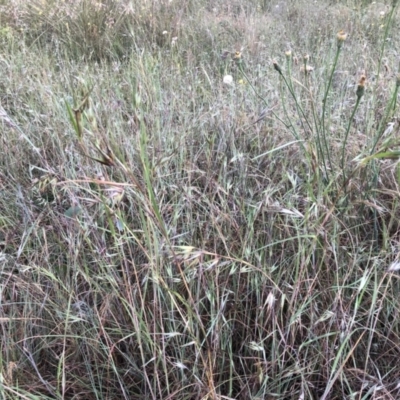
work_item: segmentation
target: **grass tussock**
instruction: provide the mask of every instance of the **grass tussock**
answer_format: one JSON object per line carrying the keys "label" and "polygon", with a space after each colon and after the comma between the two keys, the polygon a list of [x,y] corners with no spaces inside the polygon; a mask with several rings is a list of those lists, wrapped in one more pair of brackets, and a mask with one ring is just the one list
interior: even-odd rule
{"label": "grass tussock", "polygon": [[396,50],[400,38],[398,1],[381,4],[358,0],[342,2],[216,1],[84,1],[1,1],[0,6],[0,120],[2,156],[0,162],[0,397],[4,399],[283,399],[397,399],[400,395],[398,360],[400,355],[399,250],[399,122],[397,102],[400,74]]}

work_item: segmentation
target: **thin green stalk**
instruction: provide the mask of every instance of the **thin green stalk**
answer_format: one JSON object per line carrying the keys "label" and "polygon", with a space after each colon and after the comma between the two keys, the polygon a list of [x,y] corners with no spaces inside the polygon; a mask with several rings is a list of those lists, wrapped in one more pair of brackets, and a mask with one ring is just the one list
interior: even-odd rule
{"label": "thin green stalk", "polygon": [[397,104],[397,97],[400,85],[400,76],[398,75],[396,79],[396,85],[394,91],[388,104],[383,118],[381,119],[374,142],[373,146],[371,148],[370,155],[372,155],[375,151],[377,145],[379,141],[382,137],[385,131],[385,128],[388,122],[392,117]]}
{"label": "thin green stalk", "polygon": [[[377,88],[378,88],[380,73],[382,65],[383,55],[386,47],[386,43],[389,35],[389,31],[392,25],[393,18],[394,14],[398,1],[399,0],[393,0],[391,10],[387,18],[387,21],[385,25],[385,29],[383,37],[382,45],[380,49],[380,54],[378,60],[378,67],[376,75],[375,84],[373,88],[372,95],[372,103],[375,103]],[[372,155],[382,135],[386,122],[381,121],[380,125],[374,138],[373,144],[371,150]],[[371,163],[371,167],[374,171],[375,178],[379,173],[375,163]],[[385,121],[388,115],[389,114],[385,114]],[[372,118],[373,122],[376,119]]]}
{"label": "thin green stalk", "polygon": [[[308,79],[309,75],[307,67],[307,62],[308,58],[305,57],[304,60],[305,85],[308,91],[308,94],[311,100],[311,106],[312,114],[314,122],[315,129],[317,133],[316,138],[317,143],[317,147],[318,159],[321,159],[324,169],[325,178],[328,182],[328,170],[323,149],[321,143],[319,132],[318,122],[317,117],[317,113],[315,109],[315,103],[314,99],[312,95],[310,84]],[[328,155],[329,157],[329,152]]]}
{"label": "thin green stalk", "polygon": [[[292,86],[288,81],[282,71],[279,65],[274,60],[273,64],[274,68],[279,74],[289,91],[291,95],[295,102],[298,115],[299,115],[301,124],[304,132],[306,130],[304,125],[303,118],[305,120],[311,132],[312,132],[312,128],[306,116],[304,111],[299,103],[295,93]],[[283,92],[281,87],[282,105],[284,109],[286,117],[291,122],[288,124],[284,124],[288,127],[292,128],[292,132],[294,137],[298,140],[300,140],[300,136],[297,132],[289,116],[285,106],[285,101],[283,101]],[[303,150],[305,150],[304,144],[300,141]]]}
{"label": "thin green stalk", "polygon": [[[332,84],[334,74],[343,43],[346,39],[346,35],[344,31],[340,31],[337,35],[337,49],[328,82],[322,103],[323,104],[321,120],[321,125],[320,130],[317,130],[317,134],[319,137],[319,132],[322,132],[322,140],[326,153],[328,160],[328,164],[332,170],[332,165],[328,143],[326,137],[326,124],[325,120],[327,100]],[[321,152],[323,153],[322,147]]]}
{"label": "thin green stalk", "polygon": [[376,89],[378,84],[380,72],[382,65],[383,54],[385,49],[387,40],[389,35],[389,31],[392,25],[393,17],[395,9],[397,4],[397,0],[393,0],[391,10],[388,16],[384,34],[383,40],[379,57],[378,62],[378,68],[376,78],[376,82],[374,90],[374,93]]}
{"label": "thin green stalk", "polygon": [[[253,85],[245,72],[243,68],[242,61],[242,59],[238,56],[239,57],[234,56],[236,57],[234,58],[237,64],[240,71],[254,92],[257,97],[262,100],[264,104],[268,106],[268,104],[264,97],[261,96],[257,91]],[[284,127],[288,127],[286,123],[281,119],[271,110],[271,112],[274,116],[276,118],[283,124],[286,126]]]}
{"label": "thin green stalk", "polygon": [[[295,93],[292,86],[288,81],[282,71],[279,65],[275,62],[273,64],[275,70],[279,73],[293,98],[295,102],[298,115],[303,117],[307,124],[310,131],[312,132],[312,128],[306,116],[304,111],[299,103]],[[303,128],[305,132],[305,129],[304,124],[301,118],[302,129]]]}
{"label": "thin green stalk", "polygon": [[346,131],[345,136],[342,147],[341,166],[341,167],[343,174],[343,188],[346,194],[346,187],[345,189],[346,182],[345,159],[345,150],[349,133],[354,116],[358,107],[360,103],[361,97],[363,96],[365,89],[365,83],[366,79],[364,75],[363,74],[358,85],[356,94],[357,96],[357,100],[350,118],[348,124]]}

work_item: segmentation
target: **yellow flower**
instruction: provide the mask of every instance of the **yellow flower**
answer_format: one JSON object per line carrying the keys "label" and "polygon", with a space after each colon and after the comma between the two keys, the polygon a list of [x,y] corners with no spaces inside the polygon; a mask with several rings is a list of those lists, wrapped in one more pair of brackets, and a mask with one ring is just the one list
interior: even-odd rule
{"label": "yellow flower", "polygon": [[236,51],[234,55],[233,56],[233,60],[236,64],[240,66],[242,63],[242,56],[240,51]]}
{"label": "yellow flower", "polygon": [[364,75],[362,75],[358,84],[356,94],[359,100],[363,95],[365,90],[366,76]]}

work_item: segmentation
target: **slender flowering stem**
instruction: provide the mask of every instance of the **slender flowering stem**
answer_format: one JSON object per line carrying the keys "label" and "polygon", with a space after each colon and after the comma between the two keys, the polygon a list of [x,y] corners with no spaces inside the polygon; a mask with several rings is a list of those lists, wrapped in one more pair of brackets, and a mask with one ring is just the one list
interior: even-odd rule
{"label": "slender flowering stem", "polygon": [[345,150],[350,129],[354,116],[358,107],[360,103],[361,98],[364,94],[366,77],[362,75],[359,82],[356,93],[357,97],[357,100],[350,118],[349,121],[345,135],[345,136],[342,147],[341,167],[343,174],[343,187],[346,183],[345,158]]}
{"label": "slender flowering stem", "polygon": [[[338,60],[343,44],[347,37],[347,34],[342,30],[337,33],[337,49],[335,57],[327,85],[322,103],[323,104],[321,125],[322,137],[323,144],[327,155],[329,165],[332,169],[332,163],[330,157],[330,153],[328,144],[326,138],[326,131],[325,120],[327,100],[330,89],[332,85],[333,78],[336,68]],[[323,153],[322,147],[320,150]]]}
{"label": "slender flowering stem", "polygon": [[[257,91],[248,77],[243,68],[242,60],[240,52],[236,52],[234,57],[233,58],[237,65],[240,71],[254,92],[258,98],[262,100],[265,105],[268,106],[268,104],[264,97],[261,96]],[[281,123],[285,125],[285,128],[289,126],[277,115],[272,111],[271,112]]]}

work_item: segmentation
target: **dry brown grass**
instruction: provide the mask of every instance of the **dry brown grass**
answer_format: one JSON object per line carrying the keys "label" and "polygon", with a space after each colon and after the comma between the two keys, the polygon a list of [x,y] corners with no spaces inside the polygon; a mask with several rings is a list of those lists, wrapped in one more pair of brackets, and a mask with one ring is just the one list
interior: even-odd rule
{"label": "dry brown grass", "polygon": [[[399,243],[397,74],[398,10],[383,17],[381,6],[364,1],[333,2],[223,1],[136,1],[35,1],[1,1],[0,120],[2,155],[0,163],[0,397],[6,399],[393,399],[399,398],[398,364],[400,337],[397,263]],[[356,93],[361,74],[366,74],[365,92],[358,103]],[[348,36],[338,51],[336,34],[342,28]],[[225,75],[232,75],[232,85],[224,84]]]}

